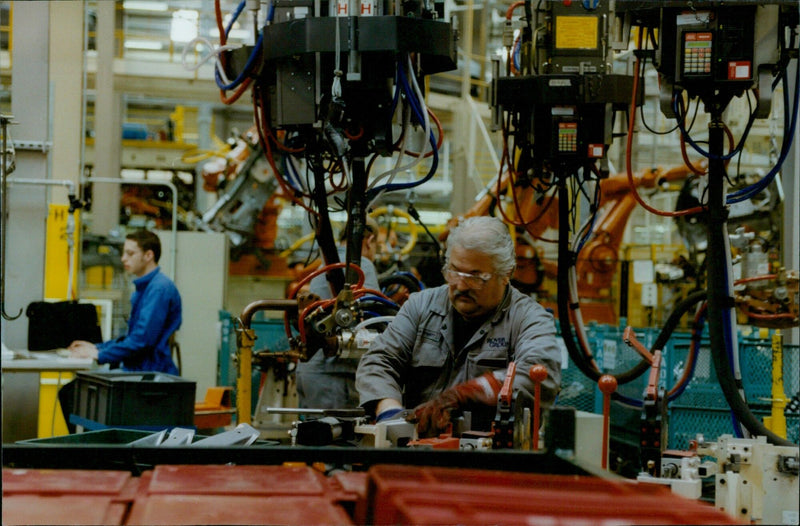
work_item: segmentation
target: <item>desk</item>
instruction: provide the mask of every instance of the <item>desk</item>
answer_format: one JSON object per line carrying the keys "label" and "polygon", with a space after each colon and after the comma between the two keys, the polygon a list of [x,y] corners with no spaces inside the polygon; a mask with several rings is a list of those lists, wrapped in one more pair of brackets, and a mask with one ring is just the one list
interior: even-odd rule
{"label": "desk", "polygon": [[66,428],[57,399],[58,389],[72,379],[76,371],[96,368],[95,360],[71,358],[60,356],[54,351],[15,351],[11,353],[4,352],[2,359],[2,443],[11,443],[22,440],[52,436],[57,429],[62,429],[57,434],[66,434]]}

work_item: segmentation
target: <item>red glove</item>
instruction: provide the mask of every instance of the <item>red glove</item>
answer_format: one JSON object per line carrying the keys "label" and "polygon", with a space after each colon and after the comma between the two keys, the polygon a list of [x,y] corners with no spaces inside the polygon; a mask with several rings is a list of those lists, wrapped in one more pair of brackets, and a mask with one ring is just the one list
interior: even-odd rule
{"label": "red glove", "polygon": [[438,435],[445,430],[450,422],[450,414],[453,410],[469,406],[471,404],[479,404],[487,406],[496,406],[499,393],[503,383],[496,379],[490,371],[481,376],[454,386],[446,390],[433,399],[416,407],[412,418],[416,423],[418,433],[421,437]]}

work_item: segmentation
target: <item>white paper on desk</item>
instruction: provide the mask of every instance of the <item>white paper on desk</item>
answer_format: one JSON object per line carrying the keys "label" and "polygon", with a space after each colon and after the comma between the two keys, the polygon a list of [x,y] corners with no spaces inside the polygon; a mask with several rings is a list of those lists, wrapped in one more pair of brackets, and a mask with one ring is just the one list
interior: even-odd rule
{"label": "white paper on desk", "polygon": [[5,346],[4,342],[0,342],[1,345],[2,343],[2,359],[5,360],[13,359],[14,357],[14,352],[7,347]]}

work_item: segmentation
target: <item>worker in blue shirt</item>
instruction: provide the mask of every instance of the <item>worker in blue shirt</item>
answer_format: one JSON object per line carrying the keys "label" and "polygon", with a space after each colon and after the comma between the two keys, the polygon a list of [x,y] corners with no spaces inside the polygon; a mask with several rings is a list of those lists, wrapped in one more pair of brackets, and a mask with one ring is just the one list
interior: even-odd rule
{"label": "worker in blue shirt", "polygon": [[180,327],[182,320],[181,298],[175,285],[157,266],[161,253],[160,239],[153,233],[146,230],[136,230],[126,236],[121,259],[125,270],[134,275],[135,290],[131,298],[131,309],[127,334],[122,337],[95,345],[87,341],[79,340],[71,343],[69,349],[72,357],[97,359],[98,364],[110,364],[114,369],[120,362],[124,371],[152,371],[178,375],[178,370],[171,356],[170,337]]}

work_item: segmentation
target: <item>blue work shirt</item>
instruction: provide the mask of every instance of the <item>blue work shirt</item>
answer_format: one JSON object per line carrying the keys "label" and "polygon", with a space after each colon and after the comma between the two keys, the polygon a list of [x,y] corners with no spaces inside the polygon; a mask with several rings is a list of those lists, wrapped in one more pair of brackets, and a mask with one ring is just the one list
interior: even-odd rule
{"label": "blue work shirt", "polygon": [[180,326],[182,321],[182,309],[180,295],[174,283],[157,268],[149,273],[134,280],[135,290],[131,298],[131,310],[127,334],[123,337],[98,344],[98,364],[121,363],[124,371],[154,371],[177,375],[178,370],[171,357],[169,338]]}

